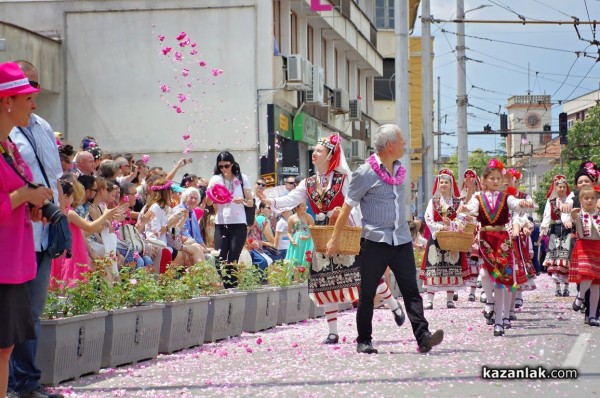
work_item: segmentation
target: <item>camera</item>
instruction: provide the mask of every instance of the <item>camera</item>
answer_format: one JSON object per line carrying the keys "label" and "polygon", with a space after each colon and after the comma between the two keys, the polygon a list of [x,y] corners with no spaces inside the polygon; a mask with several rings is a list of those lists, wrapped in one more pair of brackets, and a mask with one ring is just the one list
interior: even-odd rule
{"label": "camera", "polygon": [[42,214],[45,219],[47,219],[50,224],[56,224],[60,219],[63,215],[60,210],[60,207],[55,204],[51,202],[47,202],[49,203],[44,204],[41,209],[42,210]]}

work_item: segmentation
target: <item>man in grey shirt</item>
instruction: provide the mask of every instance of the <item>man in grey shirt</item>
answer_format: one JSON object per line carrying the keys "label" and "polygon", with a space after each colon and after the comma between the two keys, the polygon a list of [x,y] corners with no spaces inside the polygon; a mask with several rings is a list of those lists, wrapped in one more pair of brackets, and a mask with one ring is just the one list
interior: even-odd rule
{"label": "man in grey shirt", "polygon": [[429,352],[433,346],[440,344],[443,339],[443,331],[439,330],[432,334],[428,329],[428,323],[424,316],[422,298],[419,293],[416,281],[416,270],[411,236],[406,216],[406,205],[404,199],[404,177],[406,172],[398,159],[403,156],[405,142],[397,125],[387,124],[379,127],[373,140],[378,154],[372,156],[353,173],[348,194],[339,216],[331,239],[327,245],[327,255],[331,256],[338,252],[340,233],[346,224],[352,208],[360,205],[363,227],[360,253],[355,260],[360,265],[361,287],[357,313],[357,352],[370,354],[379,352],[372,346],[372,323],[374,299],[378,283],[388,265],[395,276],[403,298],[407,314],[421,353]]}

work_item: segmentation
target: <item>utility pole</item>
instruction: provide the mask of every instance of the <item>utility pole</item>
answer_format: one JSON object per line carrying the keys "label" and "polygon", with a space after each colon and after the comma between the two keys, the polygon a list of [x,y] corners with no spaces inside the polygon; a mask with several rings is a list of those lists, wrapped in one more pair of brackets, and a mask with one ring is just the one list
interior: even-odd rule
{"label": "utility pole", "polygon": [[441,138],[442,134],[441,127],[441,97],[440,90],[441,86],[440,82],[440,78],[438,75],[437,80],[437,133],[438,137],[437,142],[437,155],[438,173],[441,168],[442,161],[441,152]]}
{"label": "utility pole", "polygon": [[468,98],[466,92],[466,67],[465,42],[464,7],[464,0],[457,0],[456,6],[457,24],[456,54],[457,58],[457,97],[456,101],[457,105],[457,136],[458,174],[457,178],[461,178],[468,167],[467,114],[467,110]]}
{"label": "utility pole", "polygon": [[412,177],[411,172],[411,140],[409,99],[410,101],[409,87],[409,0],[395,0],[394,14],[395,26],[395,68],[396,116],[397,124],[400,128],[406,142],[404,155],[401,159],[402,164],[406,169],[405,192],[405,202],[407,205],[407,212],[410,212],[411,188]]}
{"label": "utility pole", "polygon": [[[422,153],[422,199],[421,203],[427,204],[430,198],[433,184],[433,156],[432,133],[433,127],[432,108],[432,80],[431,57],[431,29],[430,0],[422,0],[422,15],[421,56],[421,64],[422,76],[421,80],[422,94]],[[419,209],[419,214],[426,209]]]}

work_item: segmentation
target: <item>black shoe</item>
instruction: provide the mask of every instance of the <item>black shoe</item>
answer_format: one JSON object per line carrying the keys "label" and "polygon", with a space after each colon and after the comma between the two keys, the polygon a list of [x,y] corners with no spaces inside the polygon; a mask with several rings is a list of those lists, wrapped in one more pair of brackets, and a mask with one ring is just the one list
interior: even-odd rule
{"label": "black shoe", "polygon": [[453,301],[458,301],[459,297],[458,293],[455,292],[453,296]]}
{"label": "black shoe", "polygon": [[405,321],[406,317],[399,302],[396,299],[398,306],[397,310],[392,311],[394,318],[395,321],[398,326],[402,326]]}
{"label": "black shoe", "polygon": [[510,319],[506,318],[503,318],[503,328],[506,329],[511,329],[512,325],[511,324]]}
{"label": "black shoe", "polygon": [[[492,319],[494,315],[494,310],[488,312],[484,310],[483,313],[484,318],[488,319]],[[489,305],[494,305],[494,303],[490,303]]]}
{"label": "black shoe", "polygon": [[555,295],[557,297],[562,297],[562,292],[560,290],[556,290]]}
{"label": "black shoe", "polygon": [[377,354],[378,350],[373,347],[371,342],[366,342],[364,343],[358,343],[357,346],[357,353],[372,354]]}
{"label": "black shoe", "polygon": [[584,319],[584,324],[589,325],[589,319],[591,319],[587,316],[585,316]]}
{"label": "black shoe", "polygon": [[39,387],[32,391],[24,394],[22,393],[18,396],[21,398],[64,398],[64,395],[59,393],[51,393],[47,391],[44,387],[40,386]]}
{"label": "black shoe", "polygon": [[480,296],[480,302],[482,303],[486,303],[487,299],[485,292],[482,292]]}
{"label": "black shoe", "polygon": [[419,344],[419,349],[420,353],[427,353],[435,346],[440,344],[443,341],[444,333],[441,329],[434,332],[435,333],[426,332],[422,339],[420,346]]}
{"label": "black shoe", "polygon": [[504,329],[503,325],[497,324],[494,327],[494,336],[498,337],[504,335]]}
{"label": "black shoe", "polygon": [[[578,297],[576,297],[574,303],[573,301],[572,307],[574,311],[580,311],[582,307],[582,299],[581,299]],[[578,300],[580,303],[581,304],[577,304]]]}
{"label": "black shoe", "polygon": [[600,326],[600,322],[595,318],[591,317],[589,319],[589,326],[599,327]]}
{"label": "black shoe", "polygon": [[339,336],[336,334],[330,333],[327,337],[322,343],[325,344],[337,344],[339,341]]}
{"label": "black shoe", "polygon": [[469,302],[474,302],[476,301],[476,297],[475,294],[469,294],[468,299]]}
{"label": "black shoe", "polygon": [[521,308],[523,305],[523,300],[520,298],[516,298],[515,301],[515,308]]}
{"label": "black shoe", "polygon": [[495,321],[494,318],[488,318],[490,319],[486,319],[486,324],[490,326],[493,325],[494,325]]}
{"label": "black shoe", "polygon": [[568,289],[566,289],[562,292],[562,296],[565,297],[569,297],[570,293]]}
{"label": "black shoe", "polygon": [[518,319],[515,313],[511,311],[509,314],[509,320],[512,321],[513,321]]}
{"label": "black shoe", "polygon": [[447,304],[447,308],[452,309],[456,308],[455,307],[455,305],[453,301],[448,301]]}

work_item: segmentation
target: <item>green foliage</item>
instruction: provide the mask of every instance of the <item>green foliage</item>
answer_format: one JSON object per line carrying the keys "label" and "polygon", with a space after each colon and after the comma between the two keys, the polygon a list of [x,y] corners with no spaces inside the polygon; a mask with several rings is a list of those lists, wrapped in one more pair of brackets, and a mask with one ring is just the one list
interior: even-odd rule
{"label": "green foliage", "polygon": [[120,279],[113,285],[113,293],[118,299],[119,307],[132,307],[142,305],[147,303],[159,301],[161,299],[157,277],[153,270],[145,267],[138,268],[125,266],[121,268],[119,273]]}
{"label": "green foliage", "polygon": [[159,293],[162,300],[169,302],[183,300],[187,300],[196,297],[199,289],[191,283],[189,277],[184,277],[185,273],[185,270],[183,266],[176,266],[171,264],[167,267],[166,271],[158,276]]}
{"label": "green foliage", "polygon": [[274,286],[281,286],[281,287],[304,283],[308,279],[309,271],[306,267],[302,266],[297,267],[292,263],[286,260],[279,260],[273,262],[266,270],[268,284]]}
{"label": "green foliage", "polygon": [[597,164],[600,163],[600,106],[595,106],[589,110],[587,118],[576,122],[568,132],[568,143],[563,149],[561,154],[563,161],[563,169],[561,173],[560,166],[556,165],[545,174],[538,186],[538,190],[534,194],[535,201],[538,206],[537,213],[542,217],[546,201],[546,194],[552,182],[552,178],[557,174],[564,174],[572,191],[576,189],[574,178],[575,174],[578,170],[580,165],[583,161],[590,160]]}
{"label": "green foliage", "polygon": [[198,296],[203,295],[210,295],[219,293],[223,291],[223,284],[220,276],[215,267],[209,261],[202,261],[188,267],[182,278],[185,278],[186,282],[197,288]]}
{"label": "green foliage", "polygon": [[[506,165],[506,154],[504,150],[498,151],[498,154],[493,156],[487,153],[481,148],[477,148],[470,153],[468,157],[468,168],[475,170],[479,176],[483,169],[492,158],[496,158],[500,160]],[[454,174],[457,178],[457,182],[459,185],[462,181],[462,176],[458,176],[458,157],[456,153],[453,153],[449,159],[449,165],[441,165],[450,169]]]}
{"label": "green foliage", "polygon": [[258,289],[262,286],[262,282],[264,278],[264,273],[257,265],[251,264],[240,263],[235,266],[233,273],[237,277],[238,285],[238,289],[243,290],[254,290]]}

